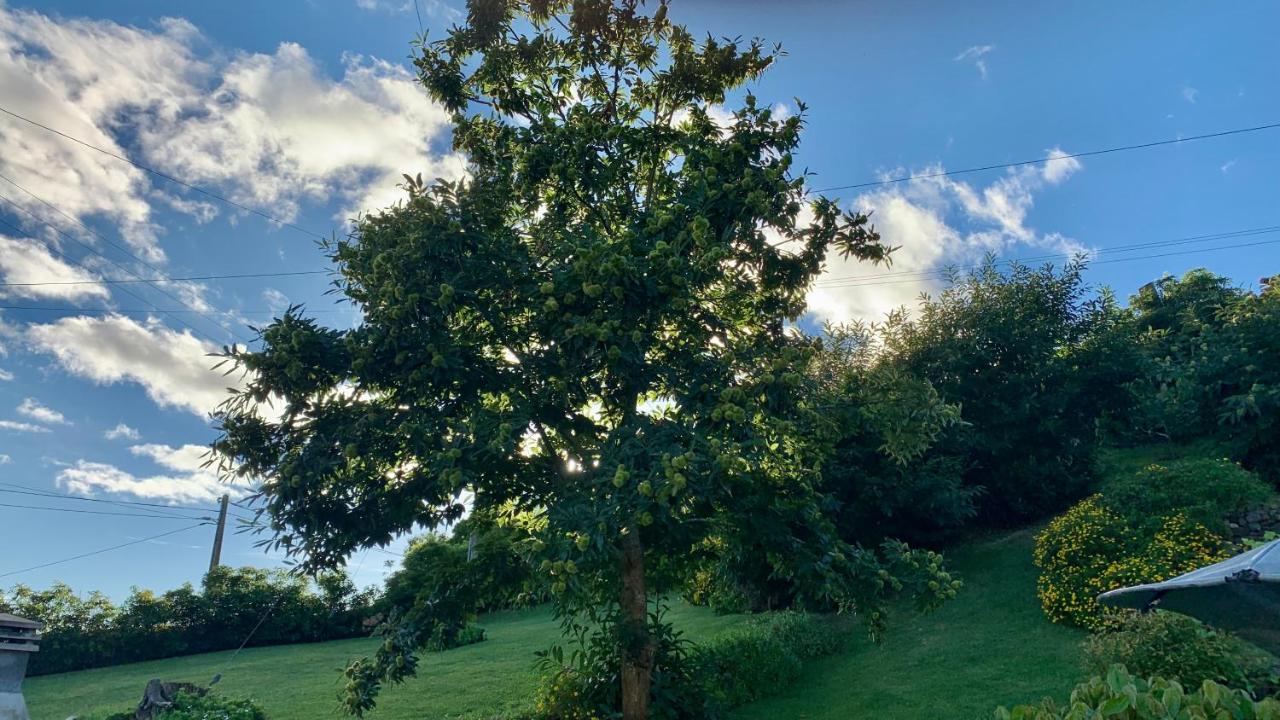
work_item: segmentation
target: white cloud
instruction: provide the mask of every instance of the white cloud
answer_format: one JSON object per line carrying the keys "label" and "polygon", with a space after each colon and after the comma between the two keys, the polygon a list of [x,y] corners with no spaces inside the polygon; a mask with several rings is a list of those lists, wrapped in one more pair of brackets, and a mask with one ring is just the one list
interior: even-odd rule
{"label": "white cloud", "polygon": [[6,454],[0,454],[0,465],[8,464],[12,462],[12,460],[10,456]]}
{"label": "white cloud", "polygon": [[140,433],[135,429],[122,422],[113,428],[108,430],[104,434],[105,438],[111,440],[118,440],[122,439],[131,440],[136,440],[140,439]]}
{"label": "white cloud", "polygon": [[54,355],[65,371],[101,384],[128,382],[141,385],[151,399],[163,407],[180,408],[204,417],[227,397],[227,388],[235,383],[236,378],[211,369],[216,361],[207,355],[218,350],[216,346],[198,339],[188,332],[175,332],[153,318],[143,322],[120,316],[109,315],[100,318],[80,317],[64,318],[52,323],[31,325],[25,334],[33,349]]}
{"label": "white cloud", "polygon": [[7,420],[0,420],[0,430],[5,430],[15,432],[44,433],[52,432],[49,428],[42,426],[29,423]]}
{"label": "white cloud", "polygon": [[[46,246],[37,240],[26,238],[11,238],[0,234],[0,278],[5,283],[85,283],[98,279],[96,275],[74,266],[54,256]],[[96,298],[105,299],[109,297],[109,291],[101,284],[58,284],[24,285],[0,285],[0,296],[10,296],[32,298],[54,298],[71,301]],[[0,155],[0,165],[5,162]]]}
{"label": "white cloud", "polygon": [[444,143],[451,125],[445,109],[429,100],[412,75],[401,66],[356,55],[344,57],[344,77],[335,81],[324,74],[303,46],[283,42],[273,54],[241,54],[221,69],[212,90],[189,98],[180,111],[139,117],[139,140],[147,160],[194,183],[228,187],[233,200],[255,207],[268,207],[288,221],[296,217],[300,201],[342,197],[349,215],[386,206],[403,195],[396,186],[403,173],[457,179],[466,173],[463,156],[432,149]]}
{"label": "white cloud", "polygon": [[[401,172],[456,178],[465,173],[464,158],[448,151],[449,118],[442,108],[429,100],[409,69],[376,59],[348,56],[340,79],[328,76],[301,46],[284,42],[272,53],[250,53],[217,47],[184,19],[164,19],[145,29],[103,20],[69,19],[0,6],[0,96],[13,111],[116,154],[132,158],[195,183],[214,187],[238,202],[292,220],[302,202],[341,199],[347,213],[384,206],[402,195],[395,187]],[[113,223],[138,254],[154,264],[163,260],[153,216],[153,203],[191,214],[199,222],[209,222],[216,209],[203,198],[189,197],[133,167],[5,115],[0,118],[0,171],[81,221],[100,219]],[[40,212],[35,200],[20,196],[21,202]],[[426,2],[423,8],[430,14],[438,3]]]}
{"label": "white cloud", "polygon": [[1049,161],[1043,165],[1042,174],[1045,181],[1051,184],[1057,184],[1066,179],[1072,174],[1081,169],[1082,165],[1078,159],[1072,157],[1060,148],[1055,147],[1048,151]]}
{"label": "white cloud", "polygon": [[965,49],[952,59],[957,62],[972,61],[979,72],[981,78],[985,80],[988,76],[988,68],[986,57],[995,50],[995,45],[976,45]]}
{"label": "white cloud", "polygon": [[151,460],[166,471],[158,474],[139,476],[110,464],[81,460],[61,471],[57,478],[58,485],[68,491],[83,494],[105,493],[130,495],[135,497],[178,504],[211,503],[225,493],[235,497],[242,497],[248,493],[245,485],[233,485],[222,482],[215,471],[204,466],[207,447],[191,444],[176,447],[160,444],[144,444],[129,447],[133,455]]}
{"label": "white cloud", "polygon": [[[872,221],[886,243],[898,247],[891,266],[875,266],[829,253],[824,271],[807,297],[809,311],[819,320],[846,322],[858,319],[876,322],[898,307],[913,307],[920,293],[935,290],[941,283],[939,271],[947,266],[977,263],[987,253],[1007,254],[1019,247],[1034,247],[1054,253],[1070,254],[1086,250],[1080,243],[1056,233],[1040,233],[1028,225],[1027,217],[1034,204],[1035,193],[1062,182],[1081,168],[1080,162],[1056,147],[1048,155],[1055,159],[1041,167],[1031,166],[1013,169],[984,187],[946,177],[933,177],[880,188],[856,197],[852,204],[856,210],[872,213]],[[921,175],[940,173],[944,168],[936,166],[920,170]]]}
{"label": "white cloud", "polygon": [[149,443],[130,447],[130,452],[137,456],[149,458],[158,464],[168,469],[191,473],[200,472],[204,469],[205,457],[209,450],[206,446],[191,444],[186,444],[180,447],[176,447],[160,444]]}
{"label": "white cloud", "polygon": [[40,404],[35,398],[26,397],[17,408],[18,413],[28,418],[44,424],[70,424],[62,413]]}
{"label": "white cloud", "polygon": [[1190,86],[1182,86],[1180,93],[1183,99],[1188,103],[1195,104],[1197,101],[1199,90]]}
{"label": "white cloud", "polygon": [[0,369],[0,381],[12,381],[15,377],[13,373],[4,369]]}
{"label": "white cloud", "polygon": [[267,288],[262,294],[264,300],[267,304],[272,313],[277,314],[281,313],[290,306],[291,302],[287,295],[277,289],[271,288]]}
{"label": "white cloud", "polygon": [[[140,477],[110,464],[80,460],[73,465],[60,471],[57,477],[57,485],[70,493],[85,494],[107,493],[129,495],[139,498],[176,504],[211,503],[225,493],[237,498],[247,494],[245,488],[224,484],[215,473],[198,469],[168,474],[149,475]],[[183,450],[168,448],[179,452]]]}

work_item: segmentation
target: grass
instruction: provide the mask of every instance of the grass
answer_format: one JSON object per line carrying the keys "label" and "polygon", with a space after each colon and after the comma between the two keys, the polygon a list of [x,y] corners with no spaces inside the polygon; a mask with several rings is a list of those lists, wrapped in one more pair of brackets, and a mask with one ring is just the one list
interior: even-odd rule
{"label": "grass", "polygon": [[990,719],[996,706],[1034,702],[1048,695],[1063,700],[1081,677],[1079,646],[1084,632],[1048,623],[1041,612],[1035,596],[1036,570],[1032,563],[1033,532],[1024,530],[998,539],[981,541],[948,553],[948,562],[965,580],[965,587],[956,598],[930,615],[900,614],[890,618],[889,632],[880,646],[859,638],[846,653],[810,663],[802,680],[778,695],[739,709],[734,720],[917,720],[921,718]]}
{"label": "grass", "polygon": [[[1033,532],[1024,530],[1000,538],[978,541],[948,553],[949,563],[967,583],[958,597],[930,616],[904,611],[891,618],[889,632],[881,646],[859,638],[842,654],[810,663],[802,680],[778,695],[739,709],[735,720],[891,720],[991,718],[995,706],[1037,701],[1046,695],[1064,699],[1081,676],[1078,645],[1084,633],[1047,623],[1035,597],[1036,571],[1031,561]],[[27,696],[34,718],[60,720],[73,714],[98,715],[131,707],[149,678],[206,683],[217,671],[225,674],[218,692],[258,699],[272,720],[310,720],[336,716],[339,671],[350,659],[372,651],[375,640],[357,640],[247,650],[228,668],[231,653],[218,653],[34,678],[27,682]],[[489,640],[425,658],[418,680],[385,690],[372,720],[417,720],[421,718],[489,718],[528,709],[537,681],[533,653],[558,640],[558,628],[545,608],[487,616],[483,621]],[[739,617],[718,617],[702,609],[676,603],[672,617],[691,639],[705,639],[739,622]]]}
{"label": "grass", "polygon": [[[229,695],[256,699],[272,720],[310,720],[339,716],[336,699],[341,679],[339,671],[349,660],[373,652],[375,640],[358,639],[314,644],[246,649],[230,666],[232,652],[221,652],[32,678],[23,685],[32,717],[38,720],[59,720],[73,715],[92,716],[129,709],[137,703],[149,678],[207,684],[216,672],[224,674],[217,691]],[[545,608],[489,615],[479,623],[487,630],[487,641],[425,657],[417,677],[403,686],[386,688],[372,717],[376,720],[420,720],[424,718],[477,719],[528,709],[537,683],[534,653],[559,640],[559,628]],[[693,639],[707,638],[739,622],[739,617],[717,615],[677,602],[672,607],[672,620]]]}

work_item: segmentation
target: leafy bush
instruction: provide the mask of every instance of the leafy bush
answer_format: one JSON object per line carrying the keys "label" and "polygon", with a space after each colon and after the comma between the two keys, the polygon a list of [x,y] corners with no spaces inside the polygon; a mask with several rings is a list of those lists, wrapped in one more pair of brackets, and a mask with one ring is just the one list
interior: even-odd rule
{"label": "leafy bush", "polygon": [[[157,715],[156,720],[266,720],[266,714],[249,699],[232,699],[217,695],[198,696],[182,693],[175,698],[173,706]],[[103,720],[133,720],[135,714],[131,711],[109,716]]]}
{"label": "leafy bush", "polygon": [[530,594],[531,567],[517,550],[514,529],[498,523],[488,514],[480,512],[459,523],[450,537],[427,535],[412,541],[400,568],[387,579],[386,587],[378,606],[381,611],[408,613],[418,604],[436,602],[447,594],[469,614],[508,608],[537,600],[538,596]]}
{"label": "leafy bush", "polygon": [[1113,666],[1104,677],[1096,676],[1076,687],[1067,703],[1061,705],[1050,698],[1035,706],[1017,706],[1011,710],[1001,707],[994,713],[997,720],[1158,720],[1192,720],[1212,718],[1227,720],[1280,720],[1280,703],[1269,698],[1257,703],[1244,690],[1227,688],[1207,680],[1195,692],[1188,692],[1177,682],[1158,677],[1145,680],[1133,676],[1121,666]]}
{"label": "leafy bush", "polygon": [[939,296],[924,298],[913,317],[894,312],[880,329],[885,360],[905,374],[928,382],[944,402],[959,406],[964,424],[942,438],[937,452],[963,458],[964,486],[984,490],[977,503],[981,520],[989,524],[1013,524],[1060,510],[1089,491],[1098,441],[1097,420],[1105,413],[1119,413],[1126,398],[1115,389],[1134,377],[1133,343],[1110,294],[1093,295],[1082,279],[1083,266],[1073,263],[1060,270],[1051,266],[1035,269],[1017,264],[1002,272],[992,261],[974,272],[957,277]]}
{"label": "leafy bush", "polygon": [[486,631],[481,627],[474,625],[467,625],[452,632],[448,631],[445,625],[436,625],[436,626],[427,644],[427,650],[435,652],[440,652],[450,649],[478,643],[486,640]]}
{"label": "leafy bush", "polygon": [[1041,572],[1037,582],[1037,593],[1044,611],[1051,620],[1097,629],[1104,625],[1104,611],[1095,599],[1099,594],[1118,587],[1164,580],[1225,558],[1225,548],[1221,538],[1181,513],[1170,516],[1152,533],[1143,527],[1135,527],[1121,515],[1105,506],[1100,496],[1094,496],[1079,503],[1051,522],[1036,538],[1034,561]]}
{"label": "leafy bush", "polygon": [[841,650],[848,633],[832,625],[839,620],[789,611],[751,617],[744,626],[733,629],[696,648],[692,654],[693,672],[708,694],[720,707],[729,708],[751,702],[776,692],[799,678],[805,661],[832,654]]}
{"label": "leafy bush", "polygon": [[1211,629],[1193,619],[1176,613],[1157,611],[1145,613],[1126,612],[1115,616],[1100,632],[1091,636],[1082,643],[1085,670],[1089,674],[1104,674],[1112,665],[1122,665],[1140,677],[1160,676],[1193,688],[1207,680],[1251,690],[1269,683],[1273,675],[1272,660],[1266,653],[1232,636]]}
{"label": "leafy bush", "polygon": [[161,594],[136,588],[119,607],[98,592],[82,597],[61,583],[41,592],[18,584],[7,594],[0,593],[0,610],[44,622],[42,650],[31,659],[31,676],[235,648],[252,633],[251,646],[321,641],[361,636],[374,599],[373,591],[357,592],[350,580],[340,573],[321,576],[314,587],[305,579],[279,571],[220,567],[206,575],[199,590],[188,584]]}
{"label": "leafy bush", "polygon": [[[651,717],[675,720],[711,719],[724,716],[728,709],[775,693],[800,677],[806,661],[838,652],[848,634],[844,619],[787,611],[753,616],[743,625],[692,648],[677,636],[667,636],[659,646]],[[605,662],[588,667],[556,667],[554,662],[536,697],[536,716],[543,720],[595,720],[617,716],[616,683],[606,681],[616,673],[616,662]]]}
{"label": "leafy bush", "polygon": [[1232,287],[1228,279],[1195,269],[1181,278],[1165,278],[1145,286],[1129,303],[1140,348],[1139,378],[1128,386],[1135,403],[1128,425],[1134,428],[1133,434],[1177,440],[1212,437],[1233,448],[1233,455],[1274,483],[1280,481],[1280,366],[1280,282],[1273,278],[1256,293]]}
{"label": "leafy bush", "polygon": [[1268,500],[1273,494],[1270,488],[1254,474],[1228,459],[1200,458],[1188,458],[1148,465],[1135,473],[1121,474],[1108,479],[1100,488],[1106,507],[1123,515],[1133,524],[1159,523],[1161,518],[1175,511],[1180,511],[1196,522],[1217,530],[1223,530],[1223,518],[1228,514]]}

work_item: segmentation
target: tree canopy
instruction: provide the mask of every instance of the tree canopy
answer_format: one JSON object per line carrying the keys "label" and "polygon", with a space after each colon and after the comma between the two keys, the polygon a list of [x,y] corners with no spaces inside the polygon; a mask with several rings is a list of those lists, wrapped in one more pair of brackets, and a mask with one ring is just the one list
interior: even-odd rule
{"label": "tree canopy", "polygon": [[[891,542],[878,551],[849,546],[836,534],[817,483],[824,445],[801,432],[814,409],[805,368],[815,344],[790,328],[828,251],[876,262],[889,254],[866,217],[805,193],[804,176],[791,167],[805,115],[777,113],[746,93],[728,125],[715,123],[707,109],[768,68],[777,56],[760,41],[698,39],[668,20],[664,2],[647,15],[637,0],[544,1],[472,0],[466,23],[441,40],[421,44],[416,60],[424,87],[454,116],[454,147],[469,157],[468,179],[455,183],[406,178],[404,202],[360,219],[352,234],[325,247],[337,269],[335,288],[360,310],[362,321],[349,331],[324,328],[295,307],[261,331],[258,346],[227,353],[249,382],[218,414],[221,435],[215,446],[226,474],[257,479],[275,544],[314,569],[336,566],[358,548],[387,543],[398,534],[457,521],[466,505],[498,513],[527,534],[526,548],[555,597],[568,629],[619,667],[621,712],[628,719],[650,716],[650,684],[665,662],[654,639],[663,629],[648,604],[675,589],[691,570],[691,550],[709,538],[753,538],[773,572],[800,587],[799,601],[859,611],[874,625],[882,621],[879,599],[896,591],[913,592],[927,606],[954,592],[936,557]],[[348,668],[347,708],[358,713],[372,707],[379,683],[412,674],[426,616],[418,615],[389,630],[378,656]],[[280,418],[266,418],[256,407],[275,401]]]}

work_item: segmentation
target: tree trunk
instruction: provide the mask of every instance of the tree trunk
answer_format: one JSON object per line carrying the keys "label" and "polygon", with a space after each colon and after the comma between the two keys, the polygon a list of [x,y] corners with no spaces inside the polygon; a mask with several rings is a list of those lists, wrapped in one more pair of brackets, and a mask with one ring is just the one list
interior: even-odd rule
{"label": "tree trunk", "polygon": [[620,607],[623,615],[621,684],[623,720],[647,720],[649,716],[650,684],[654,657],[654,648],[648,625],[643,550],[638,528],[632,528],[623,539],[623,552],[621,562],[621,584]]}

